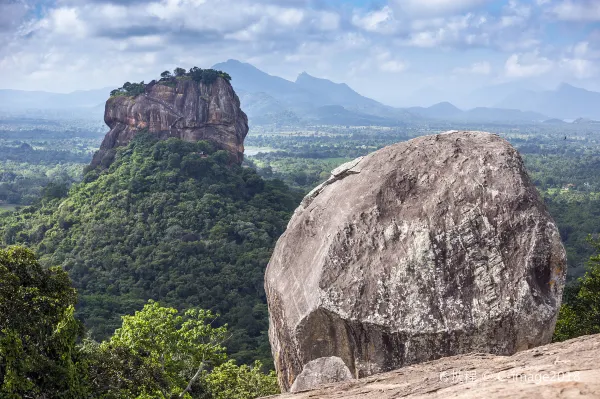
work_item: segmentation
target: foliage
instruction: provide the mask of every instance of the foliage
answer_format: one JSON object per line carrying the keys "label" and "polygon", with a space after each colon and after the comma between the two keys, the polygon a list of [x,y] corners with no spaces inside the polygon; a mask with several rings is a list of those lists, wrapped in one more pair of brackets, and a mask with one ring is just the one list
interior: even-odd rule
{"label": "foliage", "polygon": [[217,399],[252,399],[272,395],[279,393],[279,388],[277,384],[277,380],[274,370],[267,374],[262,373],[262,364],[258,361],[251,367],[247,365],[237,366],[232,360],[217,367],[209,374],[205,378],[205,382],[207,392],[210,398]]}
{"label": "foliage", "polygon": [[44,265],[59,265],[69,272],[80,295],[77,312],[96,339],[105,339],[118,327],[120,315],[131,313],[142,306],[150,298],[181,309],[199,307],[223,315],[216,322],[230,325],[232,335],[227,344],[230,355],[240,363],[252,363],[256,358],[268,367],[272,364],[267,335],[268,326],[266,300],[263,285],[263,275],[273,247],[301,197],[279,181],[264,181],[251,169],[229,164],[227,152],[214,150],[208,142],[189,143],[174,139],[159,142],[147,135],[138,135],[129,146],[119,150],[116,159],[106,172],[90,171],[82,183],[72,187],[68,197],[48,200],[0,218],[0,238],[5,245],[20,243],[32,246]]}
{"label": "foliage", "polygon": [[117,89],[111,91],[110,96],[128,96],[135,97],[139,95],[144,93],[147,85],[143,81],[139,83],[133,83],[127,82],[121,87]]}
{"label": "foliage", "polygon": [[[158,83],[172,87],[176,86],[178,78],[186,78],[191,79],[199,83],[212,84],[220,77],[230,82],[231,80],[231,76],[225,72],[212,69],[202,69],[197,67],[193,67],[188,71],[180,67],[175,68],[173,73],[166,71],[162,72]],[[143,82],[137,83],[133,83],[127,82],[121,87],[110,92],[111,97],[118,96],[126,96],[135,97],[144,93],[148,85]]]}
{"label": "foliage", "polygon": [[116,331],[109,341],[103,343],[103,347],[120,347],[130,349],[134,355],[144,355],[144,366],[153,367],[157,366],[165,373],[167,384],[166,392],[181,394],[196,373],[200,374],[204,369],[224,361],[225,357],[223,344],[227,335],[226,326],[212,327],[217,317],[208,311],[195,309],[187,310],[183,316],[178,315],[177,309],[160,307],[158,303],[150,301],[142,311],[138,312],[133,316],[123,316],[123,326]]}
{"label": "foliage", "polygon": [[0,396],[4,398],[43,397],[79,398],[78,378],[71,355],[74,349],[76,340],[81,334],[81,327],[74,317],[74,306],[76,299],[76,292],[71,286],[67,273],[58,268],[45,269],[40,265],[31,251],[18,247],[13,247],[6,250],[0,250],[0,339]]}
{"label": "foliage", "polygon": [[583,335],[600,333],[600,239],[595,240],[590,237],[589,241],[596,251],[596,255],[592,256],[589,261],[588,270],[584,277],[580,278],[576,285],[570,286],[565,294],[564,299],[560,311],[554,336],[554,341],[561,341]]}
{"label": "foliage", "polygon": [[[157,302],[149,301],[142,310],[131,316],[124,316],[122,325],[110,339],[100,344],[88,339],[79,346],[78,371],[86,377],[89,398],[119,398],[157,399],[180,398],[215,399],[226,398],[253,399],[264,394],[279,393],[274,373],[263,374],[261,362],[256,362],[254,367],[243,366],[239,367],[232,361],[227,361],[223,344],[228,338],[226,326],[214,327],[216,316],[207,310],[191,309],[182,315],[174,308],[161,307]],[[223,396],[226,391],[232,395]]]}
{"label": "foliage", "polygon": [[214,327],[216,317],[211,312],[199,309],[189,309],[182,315],[174,308],[161,307],[157,302],[149,301],[142,310],[130,316],[124,316],[122,326],[106,341],[98,343],[88,338],[76,345],[83,332],[80,323],[73,317],[76,294],[66,273],[59,268],[43,269],[32,252],[20,246],[0,251],[0,368],[0,397],[9,399],[26,398],[152,399],[185,398],[212,399],[223,398],[222,386],[236,395],[229,398],[251,399],[266,393],[277,393],[274,374],[262,374],[260,362],[251,368],[246,366],[238,367],[226,358],[224,344],[228,336],[226,326]]}
{"label": "foliage", "polygon": [[77,347],[76,358],[76,365],[77,373],[82,377],[84,390],[88,399],[122,399],[152,397],[148,395],[168,388],[168,383],[164,372],[159,365],[146,362],[143,356],[135,354],[131,349],[106,345],[87,338]]}

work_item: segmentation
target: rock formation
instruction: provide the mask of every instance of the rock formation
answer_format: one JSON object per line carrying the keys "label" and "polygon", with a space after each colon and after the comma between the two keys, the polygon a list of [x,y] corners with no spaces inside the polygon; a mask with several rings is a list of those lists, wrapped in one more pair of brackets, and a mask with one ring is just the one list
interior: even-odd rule
{"label": "rock formation", "polygon": [[448,132],[392,145],[336,169],[329,180],[309,194],[295,213],[277,244],[266,271],[265,284],[270,314],[269,335],[280,385],[283,391],[288,391],[307,363],[320,358],[335,356],[341,358],[354,377],[359,378],[409,365],[473,351],[507,355],[551,342],[566,273],[566,257],[557,228],[527,175],[517,150],[499,136],[481,132]]}
{"label": "rock formation", "polygon": [[222,78],[217,78],[215,82],[210,84],[196,82],[190,79],[178,80],[174,87],[164,84],[153,82],[147,85],[145,92],[135,97],[125,96],[113,96],[106,103],[104,119],[110,130],[104,139],[99,150],[94,157],[92,163],[93,167],[111,162],[115,147],[126,146],[139,131],[146,130],[162,139],[173,137],[188,141],[209,140],[219,148],[226,150],[231,154],[232,162],[242,163],[244,150],[243,142],[248,130],[248,121],[246,115],[240,108],[240,102],[229,82]]}
{"label": "rock formation", "polygon": [[350,371],[341,358],[334,356],[320,358],[311,361],[305,365],[302,372],[295,380],[290,390],[292,392],[298,392],[308,390],[323,384],[351,380],[353,377]]}
{"label": "rock formation", "polygon": [[492,398],[497,399],[565,398],[592,399],[600,398],[600,334],[578,338],[525,351],[509,357],[484,354],[459,355],[408,367],[360,380],[322,386],[320,389],[296,394],[287,394],[269,397],[273,399],[398,399],[437,399],[441,398],[470,399]]}

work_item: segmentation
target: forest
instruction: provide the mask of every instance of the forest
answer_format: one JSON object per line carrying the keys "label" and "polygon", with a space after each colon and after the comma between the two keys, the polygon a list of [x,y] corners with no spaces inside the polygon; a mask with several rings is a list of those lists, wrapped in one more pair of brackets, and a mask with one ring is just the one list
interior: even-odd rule
{"label": "forest", "polygon": [[301,197],[299,192],[290,189],[279,180],[264,180],[251,168],[228,165],[228,154],[223,151],[215,151],[208,142],[189,143],[174,139],[156,141],[148,135],[138,135],[131,145],[119,151],[117,158],[106,173],[93,170],[87,173],[80,184],[73,186],[68,194],[47,195],[37,204],[7,215],[0,220],[0,238],[5,246],[18,244],[33,249],[44,266],[60,266],[69,273],[79,294],[77,313],[93,338],[107,338],[120,323],[120,316],[138,311],[149,298],[180,309],[199,307],[221,315],[217,323],[228,323],[232,333],[227,348],[233,359],[248,364],[260,359],[267,368],[272,363],[267,337],[267,311],[263,283],[263,272],[275,242],[284,229],[288,219]]}
{"label": "forest", "polygon": [[[1,321],[5,339],[0,344],[4,359],[0,363],[6,397],[23,397],[23,392],[51,391],[60,397],[147,398],[250,398],[277,391],[267,334],[268,316],[262,277],[274,245],[303,195],[328,177],[331,170],[340,164],[393,143],[440,131],[430,126],[406,128],[319,127],[286,129],[254,128],[246,140],[248,155],[242,166],[229,165],[227,154],[206,142],[189,143],[173,139],[159,141],[140,133],[129,146],[120,148],[114,161],[107,170],[88,170],[87,165],[102,135],[66,135],[58,131],[17,139],[9,134],[1,141],[0,202],[0,241],[6,250],[0,253],[0,272],[16,284],[11,289],[0,292],[0,306],[8,306],[22,291],[19,283],[29,289],[44,280],[58,279],[50,293],[47,286],[35,288],[50,304],[33,324],[16,316],[34,312],[25,307],[4,312],[15,316]],[[597,240],[600,227],[600,148],[596,133],[585,128],[564,134],[563,130],[525,126],[500,131],[522,154],[531,177],[558,224],[568,254],[569,279],[554,340],[600,332],[600,247]],[[131,334],[132,330],[149,332],[161,329],[158,324],[170,326],[161,332],[166,347],[148,347],[149,336]],[[42,356],[23,353],[17,337],[24,335],[46,349]],[[51,367],[51,378],[39,379],[39,370]],[[176,352],[177,347],[195,348],[187,356]],[[210,356],[203,351],[206,338],[211,342]],[[15,265],[29,270],[25,279]],[[164,360],[157,354],[169,352],[174,355]],[[144,364],[143,372],[130,372]]]}
{"label": "forest", "polygon": [[227,357],[224,346],[231,335],[225,326],[214,326],[218,316],[209,311],[193,308],[180,312],[174,308],[161,306],[158,302],[148,301],[141,310],[123,318],[121,326],[106,340],[99,342],[85,335],[81,323],[73,316],[77,295],[66,272],[60,267],[44,268],[30,250],[20,247],[12,247],[6,250],[0,249],[0,277],[3,283],[0,292],[0,397],[8,399],[32,398],[89,399],[172,399],[248,399],[278,393],[275,373],[262,373],[260,360],[250,365],[238,365]]}

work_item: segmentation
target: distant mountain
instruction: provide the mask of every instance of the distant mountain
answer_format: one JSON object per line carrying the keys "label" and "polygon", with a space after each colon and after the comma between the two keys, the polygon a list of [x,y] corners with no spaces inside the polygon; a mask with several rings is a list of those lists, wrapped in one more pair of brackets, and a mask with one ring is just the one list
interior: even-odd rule
{"label": "distant mountain", "polygon": [[472,121],[491,122],[540,122],[549,118],[541,113],[523,111],[516,109],[494,108],[482,107],[478,107],[465,112],[465,119]]}
{"label": "distant mountain", "polygon": [[11,110],[28,109],[56,109],[79,108],[90,108],[104,103],[109,95],[111,88],[104,88],[102,89],[83,91],[77,91],[70,93],[55,93],[40,91],[32,91],[12,90],[4,89],[0,90],[0,108]]}
{"label": "distant mountain", "polygon": [[416,107],[408,108],[407,111],[420,116],[430,119],[444,120],[448,121],[483,122],[539,122],[548,118],[546,116],[532,112],[525,112],[514,109],[508,109],[479,107],[466,111],[461,110],[449,102],[443,102],[426,108],[422,107]]}
{"label": "distant mountain", "polygon": [[[236,92],[242,92],[254,94],[263,93],[271,97],[285,107],[290,108],[304,109],[311,108],[315,99],[313,95],[309,92],[296,85],[295,83],[279,77],[267,74],[250,64],[231,59],[226,62],[217,64],[211,68],[226,72],[232,76],[232,84]],[[252,110],[244,105],[244,109]],[[253,116],[250,112],[249,116]]]}
{"label": "distant mountain", "polygon": [[307,118],[314,123],[326,125],[340,125],[363,126],[370,126],[374,125],[381,126],[392,126],[400,124],[400,122],[392,119],[381,117],[375,115],[367,114],[349,110],[340,105],[329,105],[316,108]]}
{"label": "distant mountain", "polygon": [[563,119],[580,117],[589,118],[600,119],[600,93],[586,90],[564,83],[554,90],[542,91],[522,90],[511,94],[497,104],[500,107],[508,107],[541,113],[554,117]]}
{"label": "distant mountain", "polygon": [[[414,117],[404,110],[391,107],[361,95],[344,83],[336,83],[329,80],[315,77],[305,72],[301,73],[294,82],[265,73],[252,65],[235,60],[228,60],[227,62],[216,64],[212,68],[227,72],[233,77],[232,84],[235,90],[239,93],[243,108],[252,122],[257,123],[272,119],[273,115],[285,115],[296,114],[300,119],[313,123],[326,120],[333,124],[349,125],[364,124],[371,120],[386,125],[401,123]],[[327,109],[335,111],[334,115],[326,116],[322,113]],[[254,102],[259,98],[259,106]]]}
{"label": "distant mountain", "polygon": [[335,83],[329,80],[314,77],[303,71],[297,78],[295,82],[297,86],[313,94],[317,95],[321,102],[327,102],[327,105],[340,105],[350,110],[386,117],[396,116],[398,111],[392,107],[384,105],[374,100],[361,95],[352,89],[346,83]]}
{"label": "distant mountain", "polygon": [[543,90],[539,86],[532,83],[514,82],[509,82],[500,84],[485,86],[466,93],[457,103],[460,106],[464,108],[487,107],[495,107],[515,109],[521,109],[520,107],[508,104],[499,104],[509,96],[524,91],[529,91],[536,92]]}
{"label": "distant mountain", "polygon": [[571,123],[576,124],[600,124],[600,121],[593,120],[588,118],[581,118],[581,117],[576,119]]}
{"label": "distant mountain", "polygon": [[[427,85],[409,93],[399,100],[408,107],[414,107],[425,108],[437,103],[448,101],[453,101],[454,99],[449,97],[449,92],[441,90],[432,85]],[[399,93],[400,97],[403,93]]]}
{"label": "distant mountain", "polygon": [[459,117],[464,114],[464,112],[452,104],[448,102],[442,102],[426,108],[422,107],[413,107],[406,109],[410,112],[427,118],[442,119],[453,119]]}
{"label": "distant mountain", "polygon": [[555,118],[551,118],[553,119],[549,119],[542,122],[545,124],[568,124],[564,120]]}

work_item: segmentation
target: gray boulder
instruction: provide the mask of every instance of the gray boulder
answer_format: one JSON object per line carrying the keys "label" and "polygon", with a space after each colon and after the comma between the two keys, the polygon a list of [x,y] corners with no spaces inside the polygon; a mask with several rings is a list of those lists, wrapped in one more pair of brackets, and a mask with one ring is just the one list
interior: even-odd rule
{"label": "gray boulder", "polygon": [[311,361],[304,366],[303,370],[293,383],[290,392],[299,392],[314,389],[323,384],[347,381],[353,379],[352,374],[341,358],[334,356],[330,357],[319,358]]}
{"label": "gray boulder", "polygon": [[297,210],[277,244],[266,271],[265,284],[270,313],[269,335],[280,385],[287,392],[308,363],[319,358],[337,356],[357,378],[447,356],[475,352],[507,355],[551,342],[566,274],[566,257],[557,228],[526,173],[522,160],[516,150],[499,136],[481,132],[448,132],[392,145],[338,169],[329,181],[312,192]]}

